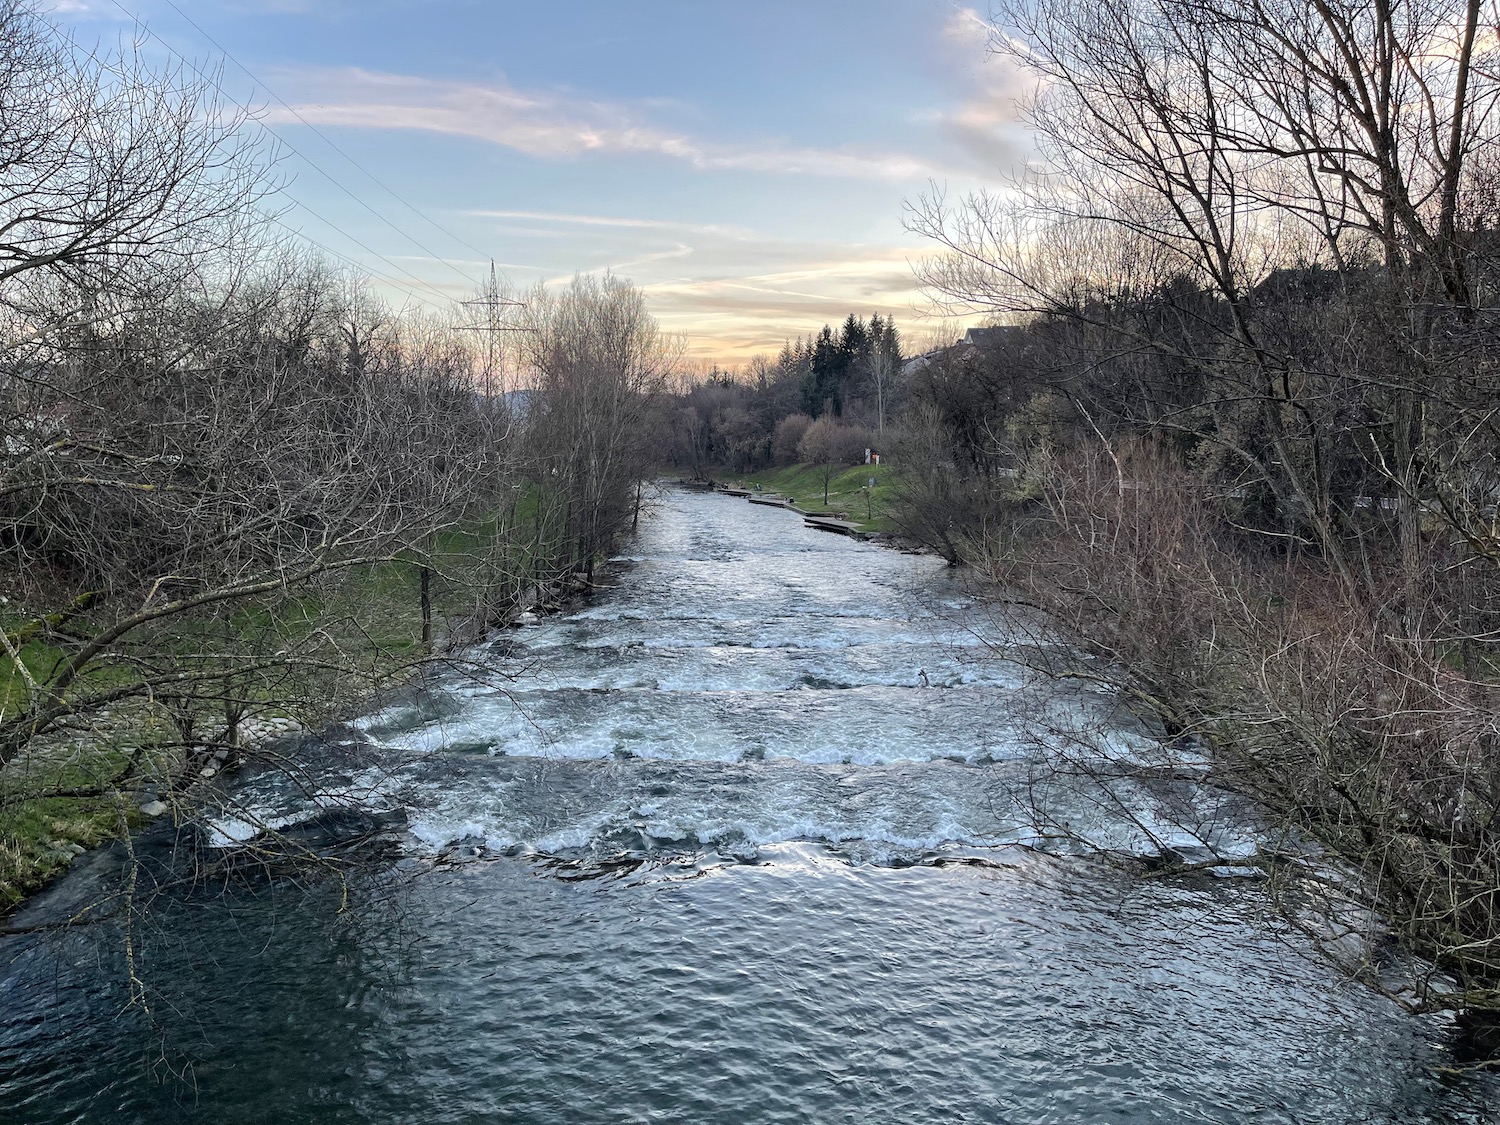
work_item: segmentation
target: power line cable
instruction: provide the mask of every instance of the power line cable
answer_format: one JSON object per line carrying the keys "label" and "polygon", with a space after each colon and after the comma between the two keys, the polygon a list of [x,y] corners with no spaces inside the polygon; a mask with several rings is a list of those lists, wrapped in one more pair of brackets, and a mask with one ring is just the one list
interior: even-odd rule
{"label": "power line cable", "polygon": [[[431,299],[413,289],[405,282],[373,267],[367,262],[362,262],[334,248],[276,217],[268,216],[269,221],[296,237],[372,277],[380,280],[403,293],[419,304],[429,304]],[[300,204],[296,204],[320,222],[328,223],[321,216]],[[340,231],[357,244],[363,246],[358,240]]]}
{"label": "power line cable", "polygon": [[[227,100],[246,112],[259,127],[362,207],[435,260],[444,262],[472,286],[479,288],[479,283],[433,252],[377,211],[290,142],[255,117],[252,110],[227,92],[218,80],[206,73],[194,62],[170,44],[116,0],[110,2],[143,32],[180,60],[204,81],[210,84]],[[404,268],[334,223],[319,215],[300,201],[292,200],[295,204],[339,234],[389,266],[392,270],[431,292],[443,303],[453,299],[431,283]],[[298,231],[293,232],[324,249],[329,249]],[[353,263],[361,268],[370,269],[359,263]],[[338,255],[348,261],[347,255]]]}
{"label": "power line cable", "polygon": [[[174,11],[216,49],[301,123],[312,131],[347,161],[388,194],[425,222],[455,242],[475,252],[483,259],[490,256],[437,222],[390,187],[294,107],[281,98],[267,83],[242,63],[199,24],[183,11],[174,0],[164,0]],[[438,258],[474,284],[474,279],[466,276],[446,259]]]}

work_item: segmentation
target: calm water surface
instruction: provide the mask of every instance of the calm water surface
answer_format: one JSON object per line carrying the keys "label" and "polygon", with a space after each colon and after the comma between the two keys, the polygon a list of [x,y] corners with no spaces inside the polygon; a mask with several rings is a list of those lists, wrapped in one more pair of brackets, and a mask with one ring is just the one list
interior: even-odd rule
{"label": "calm water surface", "polygon": [[[222,847],[327,811],[360,807],[392,822],[396,853],[344,887],[326,881],[165,893],[137,938],[152,1011],[126,1006],[118,931],[11,940],[0,948],[0,1122],[822,1123],[1087,1122],[1489,1122],[1500,1088],[1488,1080],[1451,1077],[1453,1031],[1444,1019],[1417,1019],[1337,978],[1265,914],[1263,890],[1249,880],[1142,881],[1040,841],[1035,800],[1078,833],[1113,849],[1150,849],[1149,834],[1183,848],[1254,849],[1254,827],[1211,793],[1139,794],[1128,818],[1078,787],[1036,787],[1038,745],[1065,738],[1117,757],[1146,742],[1105,696],[1037,684],[980,643],[996,631],[938,563],[804,530],[791,514],[711,495],[669,493],[615,574],[619,587],[564,617],[513,631],[478,654],[489,673],[453,669],[420,694],[304,749],[305,775],[251,777],[204,834]],[[102,854],[31,909],[35,918],[87,896],[112,862]],[[1188,807],[1195,833],[1173,827]]]}

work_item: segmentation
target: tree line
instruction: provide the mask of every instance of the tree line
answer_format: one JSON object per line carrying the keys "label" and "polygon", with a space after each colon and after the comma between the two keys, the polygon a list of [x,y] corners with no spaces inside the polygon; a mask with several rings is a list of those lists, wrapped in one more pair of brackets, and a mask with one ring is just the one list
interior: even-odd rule
{"label": "tree line", "polygon": [[858,463],[867,449],[879,447],[900,407],[901,339],[893,318],[872,314],[868,321],[852,312],[838,329],[825,324],[818,334],[787,342],[774,361],[759,355],[741,372],[714,371],[678,390],[670,428],[669,460],[698,477],[716,469],[741,473],[757,468],[805,462],[833,465]]}
{"label": "tree line", "polygon": [[[1259,798],[1284,827],[1289,850],[1317,845],[1356,877],[1329,879],[1321,917],[1309,918],[1306,866],[1281,869],[1287,914],[1345,953],[1350,971],[1417,1009],[1451,1008],[1480,1023],[1500,1012],[1500,651],[1500,414],[1500,207],[1496,116],[1499,9],[1480,0],[1306,3],[1301,0],[1112,0],[1088,8],[1045,0],[1000,6],[992,51],[1038,83],[1026,110],[1041,156],[1004,194],[914,203],[911,224],[944,248],[923,270],[930,291],[1006,326],[986,349],[948,356],[917,373],[906,389],[912,444],[901,515],[911,533],[990,574],[1015,602],[1068,629],[1091,659],[1067,672],[1111,678],[1156,716],[1168,738],[1212,746],[1216,779]],[[1388,933],[1423,958],[1407,987],[1392,990],[1376,927],[1354,907],[1375,909]],[[1349,929],[1369,939],[1354,953],[1331,939]]]}

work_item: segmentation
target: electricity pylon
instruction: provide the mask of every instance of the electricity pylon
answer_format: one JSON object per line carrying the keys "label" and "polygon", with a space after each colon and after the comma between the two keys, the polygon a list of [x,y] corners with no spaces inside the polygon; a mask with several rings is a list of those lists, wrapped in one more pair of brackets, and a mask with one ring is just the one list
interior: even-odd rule
{"label": "electricity pylon", "polygon": [[508,326],[501,323],[502,310],[511,307],[524,307],[525,302],[502,297],[498,285],[495,264],[492,258],[490,265],[490,275],[487,288],[483,296],[460,302],[464,307],[484,309],[485,323],[459,326],[454,330],[483,333],[486,340],[486,359],[483,381],[484,394],[487,400],[491,397],[498,335],[502,333],[535,331],[521,326]]}

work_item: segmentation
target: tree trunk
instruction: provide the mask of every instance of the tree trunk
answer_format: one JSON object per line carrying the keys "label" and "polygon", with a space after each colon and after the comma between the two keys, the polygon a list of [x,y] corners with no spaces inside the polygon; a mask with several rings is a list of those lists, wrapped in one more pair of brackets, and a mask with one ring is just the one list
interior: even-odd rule
{"label": "tree trunk", "polygon": [[420,585],[421,642],[424,651],[431,653],[433,640],[431,602],[431,569],[423,564],[419,569]]}

